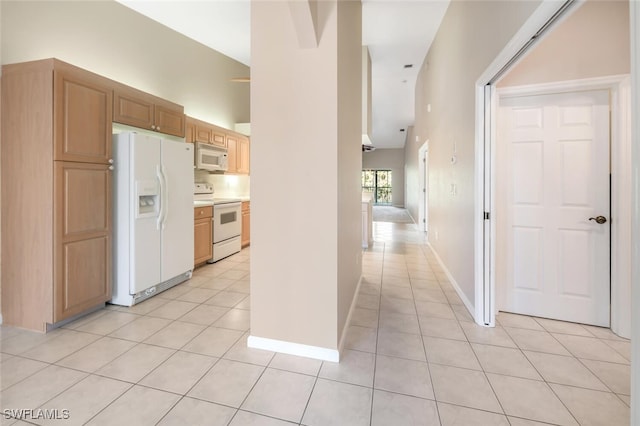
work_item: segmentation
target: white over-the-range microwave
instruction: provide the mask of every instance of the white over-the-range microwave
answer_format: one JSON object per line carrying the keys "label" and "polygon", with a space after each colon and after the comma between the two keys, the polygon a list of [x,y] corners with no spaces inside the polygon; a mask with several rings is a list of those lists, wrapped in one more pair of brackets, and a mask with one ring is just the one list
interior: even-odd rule
{"label": "white over-the-range microwave", "polygon": [[195,159],[194,163],[196,169],[211,171],[226,171],[228,167],[227,160],[228,153],[226,148],[218,147],[204,143],[199,142],[195,144]]}

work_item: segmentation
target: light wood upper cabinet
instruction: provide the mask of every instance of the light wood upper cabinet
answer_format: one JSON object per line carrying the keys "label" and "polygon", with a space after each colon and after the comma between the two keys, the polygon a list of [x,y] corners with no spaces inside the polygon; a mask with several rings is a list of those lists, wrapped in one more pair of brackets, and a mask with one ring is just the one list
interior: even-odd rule
{"label": "light wood upper cabinet", "polygon": [[205,143],[210,144],[213,136],[213,133],[211,128],[206,126],[198,125],[196,123],[195,130],[195,142]]}
{"label": "light wood upper cabinet", "polygon": [[250,174],[250,142],[249,137],[243,136],[238,138],[236,153],[237,174]]}
{"label": "light wood upper cabinet", "polygon": [[176,136],[181,137],[185,137],[185,121],[184,108],[181,106],[124,85],[118,85],[114,91],[113,112],[113,121],[123,124]]}
{"label": "light wood upper cabinet", "polygon": [[214,126],[213,131],[211,142],[214,145],[222,147],[227,147],[227,141],[226,136],[224,132],[224,129]]}
{"label": "light wood upper cabinet", "polygon": [[187,127],[192,128],[193,135],[191,139],[186,138],[186,142],[196,142],[205,143],[225,148],[227,148],[226,130],[222,128],[206,122],[187,116],[186,119]]}
{"label": "light wood upper cabinet", "polygon": [[54,224],[55,228],[54,247],[54,323],[82,312],[111,298],[111,248],[112,175],[108,165],[73,162],[61,162],[55,161],[55,169]]}
{"label": "light wood upper cabinet", "polygon": [[191,117],[186,117],[186,123],[187,133],[186,142],[200,142],[227,148],[227,156],[228,169],[224,172],[228,174],[250,175],[250,140],[248,136],[228,130],[222,128]]}
{"label": "light wood upper cabinet", "polygon": [[195,124],[191,118],[186,116],[185,117],[185,142],[190,143],[196,142],[195,141]]}
{"label": "light wood upper cabinet", "polygon": [[227,163],[228,167],[225,173],[233,174],[237,174],[237,143],[238,139],[234,136],[229,135],[227,138],[227,145],[228,149],[227,156]]}
{"label": "light wood upper cabinet", "polygon": [[55,106],[53,110],[55,126],[55,160],[73,161],[95,163],[107,163],[111,159],[112,111],[112,90],[109,80],[105,79],[84,71],[70,69],[54,70],[54,96]]}
{"label": "light wood upper cabinet", "polygon": [[227,134],[228,156],[228,168],[226,173],[233,174],[248,175],[250,172],[250,167],[249,160],[250,162],[249,138],[246,136],[234,133]]}
{"label": "light wood upper cabinet", "polygon": [[152,126],[154,126],[154,106],[152,100],[143,94],[137,92],[132,89],[130,90],[121,88],[114,93],[113,110],[113,121],[116,122],[129,125],[140,128],[152,130]]}

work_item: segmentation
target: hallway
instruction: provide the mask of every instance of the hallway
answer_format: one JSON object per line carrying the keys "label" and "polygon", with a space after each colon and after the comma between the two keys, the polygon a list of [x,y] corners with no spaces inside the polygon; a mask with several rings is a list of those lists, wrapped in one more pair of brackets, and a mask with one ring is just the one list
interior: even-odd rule
{"label": "hallway", "polygon": [[[607,329],[504,313],[498,314],[496,328],[485,328],[476,325],[449,282],[415,225],[394,224],[376,222],[374,226],[375,245],[364,255],[363,280],[346,347],[356,352],[346,351],[345,362],[352,356],[363,356],[362,352],[374,353],[374,383],[373,424],[412,424],[511,425],[557,424],[562,425],[629,425],[629,376],[630,344]],[[387,414],[383,421],[375,423],[383,411]]]}
{"label": "hallway", "polygon": [[[250,311],[249,286],[249,249],[215,264],[197,269],[193,279],[132,308],[110,306],[45,335],[0,326],[0,406],[21,414],[26,423],[8,419],[10,412],[3,412],[2,425],[15,424],[248,425],[271,426],[298,424],[324,426],[478,425],[482,426],[589,425],[629,425],[629,342],[619,338],[606,329],[500,313],[497,328],[483,328],[474,324],[415,225],[375,222],[375,243],[363,255],[363,278],[340,364],[246,348]],[[36,409],[49,409],[62,417],[66,409],[68,420],[35,419]]]}

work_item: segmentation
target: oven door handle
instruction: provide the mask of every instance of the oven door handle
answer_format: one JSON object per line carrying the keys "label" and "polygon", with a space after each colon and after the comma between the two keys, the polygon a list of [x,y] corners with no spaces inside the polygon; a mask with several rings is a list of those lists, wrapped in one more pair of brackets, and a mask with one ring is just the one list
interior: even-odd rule
{"label": "oven door handle", "polygon": [[222,211],[223,210],[234,210],[238,208],[241,208],[241,202],[237,202],[220,204],[215,204],[215,200],[214,202],[214,210]]}

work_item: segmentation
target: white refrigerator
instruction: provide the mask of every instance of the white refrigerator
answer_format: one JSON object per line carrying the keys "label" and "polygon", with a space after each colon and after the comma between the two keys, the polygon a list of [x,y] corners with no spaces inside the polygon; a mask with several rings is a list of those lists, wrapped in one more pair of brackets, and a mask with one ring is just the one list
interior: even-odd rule
{"label": "white refrigerator", "polygon": [[193,144],[164,139],[144,133],[124,132],[113,135],[114,173],[114,281],[111,303],[126,306],[131,306],[190,278],[194,264],[193,163],[194,157]]}

